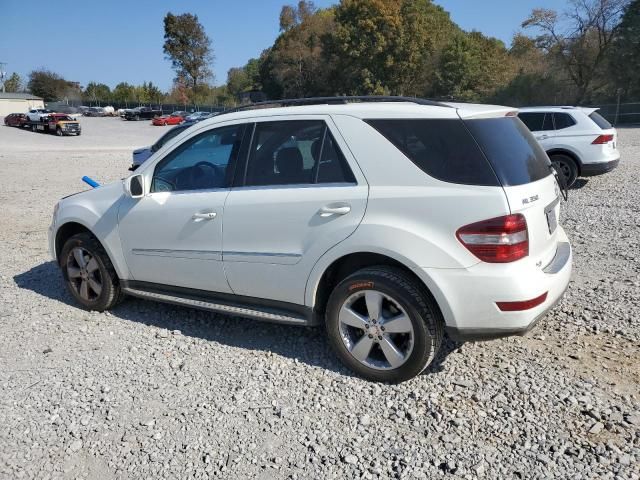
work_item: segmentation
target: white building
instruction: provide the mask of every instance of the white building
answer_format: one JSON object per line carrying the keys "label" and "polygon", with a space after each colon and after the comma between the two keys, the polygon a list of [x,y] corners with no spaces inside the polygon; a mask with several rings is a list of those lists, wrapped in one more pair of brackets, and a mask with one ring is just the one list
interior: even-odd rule
{"label": "white building", "polygon": [[28,93],[4,93],[0,92],[0,117],[3,117],[11,113],[26,113],[29,109],[36,108],[44,108],[44,103],[42,98]]}

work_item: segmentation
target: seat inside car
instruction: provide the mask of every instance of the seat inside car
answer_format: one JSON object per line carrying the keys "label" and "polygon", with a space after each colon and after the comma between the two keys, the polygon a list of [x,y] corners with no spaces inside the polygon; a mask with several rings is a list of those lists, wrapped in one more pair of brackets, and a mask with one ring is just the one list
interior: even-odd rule
{"label": "seat inside car", "polygon": [[300,150],[296,147],[287,147],[278,151],[275,161],[279,179],[282,184],[287,184],[304,183],[308,182],[308,173],[304,169],[303,158]]}

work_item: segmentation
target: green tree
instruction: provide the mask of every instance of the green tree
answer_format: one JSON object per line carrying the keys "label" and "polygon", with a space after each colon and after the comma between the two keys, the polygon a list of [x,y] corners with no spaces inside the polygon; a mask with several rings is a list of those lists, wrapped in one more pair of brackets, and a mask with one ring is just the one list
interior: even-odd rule
{"label": "green tree", "polygon": [[112,93],[112,97],[115,102],[122,103],[126,103],[131,102],[135,100],[135,86],[131,85],[126,82],[121,82],[116,85]]}
{"label": "green tree", "polygon": [[236,67],[232,68],[228,71],[226,84],[227,86],[228,93],[234,96],[238,96],[240,93],[252,90],[261,90],[260,73],[260,59],[253,58],[248,61],[246,65],[242,67]]}
{"label": "green tree", "polygon": [[107,85],[102,83],[90,82],[85,88],[83,95],[83,99],[90,102],[95,103],[100,103],[107,102],[111,101],[111,90]]}
{"label": "green tree", "polygon": [[638,67],[640,64],[640,0],[634,0],[628,4],[625,10],[616,35],[613,42],[611,55],[609,57],[608,68],[611,78],[611,82],[614,88],[620,89],[622,94],[634,98],[640,98],[640,77],[638,74]]}
{"label": "green tree", "polygon": [[15,71],[4,83],[5,91],[9,93],[15,93],[20,91],[22,87],[22,80],[20,76]]}
{"label": "green tree", "polygon": [[482,101],[494,94],[497,89],[508,84],[515,74],[513,64],[503,43],[496,39],[487,37],[476,31],[468,33],[460,33],[454,36],[453,40],[442,52],[436,74],[435,95],[462,101]]}
{"label": "green tree", "polygon": [[165,40],[163,50],[166,56],[170,60],[177,75],[187,79],[191,88],[196,88],[199,82],[212,78],[211,64],[213,63],[214,57],[210,39],[206,34],[204,28],[199,22],[197,16],[192,14],[174,15],[168,12],[164,19]]}
{"label": "green tree", "polygon": [[[323,37],[331,33],[334,27],[334,9],[316,10],[312,2],[300,1],[297,6],[284,6],[281,15],[281,33],[271,48],[263,52],[259,60],[247,65],[245,74],[253,78],[253,88],[262,87],[266,94],[272,98],[289,97],[303,97],[328,93],[330,70],[328,63],[323,57]],[[259,81],[255,76],[255,71],[259,71]]]}
{"label": "green tree", "polygon": [[29,78],[27,86],[28,90],[33,94],[41,97],[46,101],[54,101],[63,98],[70,87],[70,84],[59,75],[46,69],[40,69],[29,72]]}

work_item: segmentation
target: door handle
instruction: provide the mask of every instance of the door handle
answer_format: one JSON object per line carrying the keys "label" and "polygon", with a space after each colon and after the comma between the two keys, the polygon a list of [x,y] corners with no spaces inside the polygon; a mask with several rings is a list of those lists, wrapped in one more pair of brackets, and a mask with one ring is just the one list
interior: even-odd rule
{"label": "door handle", "polygon": [[192,217],[192,219],[197,220],[211,220],[215,218],[217,214],[214,212],[208,212],[206,213],[195,213]]}
{"label": "door handle", "polygon": [[325,217],[332,215],[344,215],[349,213],[352,208],[348,205],[340,205],[336,206],[325,206],[320,209],[320,216]]}
{"label": "door handle", "polygon": [[544,134],[534,137],[539,140],[544,140],[548,138],[549,138],[549,136],[545,134]]}

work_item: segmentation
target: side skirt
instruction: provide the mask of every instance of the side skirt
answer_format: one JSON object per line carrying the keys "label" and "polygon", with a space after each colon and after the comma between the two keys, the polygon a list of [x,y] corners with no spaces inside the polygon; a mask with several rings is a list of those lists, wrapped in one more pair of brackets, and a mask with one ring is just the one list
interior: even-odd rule
{"label": "side skirt", "polygon": [[319,323],[311,308],[295,304],[215,292],[137,281],[121,281],[122,291],[129,295],[145,299],[174,304],[231,315],[250,318],[275,323],[304,326],[313,326]]}

